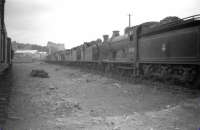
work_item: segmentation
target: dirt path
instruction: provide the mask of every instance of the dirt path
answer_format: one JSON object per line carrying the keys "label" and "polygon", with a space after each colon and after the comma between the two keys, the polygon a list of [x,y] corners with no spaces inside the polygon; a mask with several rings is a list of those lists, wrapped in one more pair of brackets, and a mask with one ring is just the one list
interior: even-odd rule
{"label": "dirt path", "polygon": [[[7,122],[5,130],[198,130],[200,127],[200,96],[199,92],[190,90],[171,87],[156,85],[130,84],[121,82],[98,75],[85,72],[78,69],[74,69],[67,67],[52,65],[44,63],[34,63],[30,64],[17,64],[13,66],[14,75],[13,80],[13,86]],[[34,78],[30,76],[31,69],[43,69],[49,73],[50,78]]]}

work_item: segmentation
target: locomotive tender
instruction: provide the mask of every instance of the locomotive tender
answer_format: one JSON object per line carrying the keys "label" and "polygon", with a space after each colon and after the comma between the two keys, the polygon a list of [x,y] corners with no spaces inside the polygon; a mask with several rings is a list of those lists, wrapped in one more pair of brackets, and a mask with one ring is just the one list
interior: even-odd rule
{"label": "locomotive tender", "polygon": [[196,83],[196,81],[199,81],[200,63],[200,15],[196,15],[181,19],[174,17],[169,17],[159,22],[149,22],[145,23],[132,27],[126,27],[124,35],[120,35],[118,31],[113,31],[113,35],[110,39],[108,35],[103,35],[103,42],[99,39],[91,42],[85,43],[77,47],[63,51],[57,52],[48,56],[47,59],[48,62],[76,65],[100,70],[105,72],[109,72],[118,74],[122,76],[132,77],[136,77],[141,76],[145,78],[154,78],[165,81],[169,81],[181,83]]}
{"label": "locomotive tender", "polygon": [[10,39],[7,35],[7,33],[4,21],[4,8],[5,0],[1,0],[0,3],[0,30],[1,28],[0,37],[0,73],[4,71],[6,69],[10,67],[12,63],[12,53],[13,55],[12,51],[11,38]]}

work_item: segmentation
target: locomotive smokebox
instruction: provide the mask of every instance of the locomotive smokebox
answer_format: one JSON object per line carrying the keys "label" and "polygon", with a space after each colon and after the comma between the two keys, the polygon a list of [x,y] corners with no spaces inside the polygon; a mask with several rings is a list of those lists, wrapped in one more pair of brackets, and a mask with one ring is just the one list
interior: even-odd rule
{"label": "locomotive smokebox", "polygon": [[109,35],[103,35],[103,42],[107,42],[109,38]]}
{"label": "locomotive smokebox", "polygon": [[116,37],[120,35],[119,31],[116,30],[114,31],[113,32],[112,38]]}

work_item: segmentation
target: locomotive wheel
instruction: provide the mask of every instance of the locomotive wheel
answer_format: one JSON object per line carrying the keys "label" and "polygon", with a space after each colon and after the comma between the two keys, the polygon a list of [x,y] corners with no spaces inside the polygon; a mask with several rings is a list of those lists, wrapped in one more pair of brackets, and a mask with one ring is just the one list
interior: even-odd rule
{"label": "locomotive wheel", "polygon": [[141,72],[141,76],[145,79],[155,81],[155,80],[158,81],[169,84],[184,85],[182,86],[193,88],[200,88],[200,66],[192,65],[183,65],[157,64],[142,64],[141,67],[142,70],[140,70]]}

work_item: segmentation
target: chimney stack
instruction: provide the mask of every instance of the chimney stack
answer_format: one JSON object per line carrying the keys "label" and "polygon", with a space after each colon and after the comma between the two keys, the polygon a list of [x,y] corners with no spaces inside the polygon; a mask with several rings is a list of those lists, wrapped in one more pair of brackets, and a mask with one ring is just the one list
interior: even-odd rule
{"label": "chimney stack", "polygon": [[113,31],[113,33],[112,38],[116,37],[120,35],[119,32],[120,31],[115,30],[117,31]]}
{"label": "chimney stack", "polygon": [[109,35],[103,35],[103,42],[107,42],[109,38]]}

